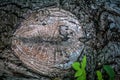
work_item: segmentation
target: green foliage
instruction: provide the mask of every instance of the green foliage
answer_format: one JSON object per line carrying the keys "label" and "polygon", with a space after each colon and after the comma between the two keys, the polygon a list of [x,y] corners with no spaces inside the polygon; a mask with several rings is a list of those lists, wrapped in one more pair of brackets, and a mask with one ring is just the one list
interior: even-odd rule
{"label": "green foliage", "polygon": [[[75,62],[72,64],[72,68],[76,71],[74,76],[76,79],[77,80],[86,80],[86,69],[85,71],[87,62],[86,60],[86,56],[84,56],[81,62]],[[108,65],[104,65],[103,68],[109,76],[109,80],[115,80],[115,73],[112,67]],[[99,80],[104,80],[102,76],[102,74],[98,69],[96,72],[98,79]]]}
{"label": "green foliage", "polygon": [[81,68],[85,69],[86,67],[86,56],[84,56],[81,63]]}
{"label": "green foliage", "polygon": [[82,70],[78,70],[77,72],[76,70],[75,77],[78,77],[82,75]]}
{"label": "green foliage", "polygon": [[73,69],[75,70],[79,70],[80,68],[80,63],[78,62],[74,62],[72,65]]}
{"label": "green foliage", "polygon": [[86,69],[85,71],[86,65],[86,56],[84,56],[80,64],[80,62],[74,62],[72,65],[72,67],[75,71],[76,69],[75,75],[74,75],[77,79],[78,80],[86,80]]}
{"label": "green foliage", "polygon": [[96,71],[96,72],[98,79],[99,80],[103,80],[102,75],[103,74],[99,71]]}
{"label": "green foliage", "polygon": [[109,76],[110,79],[108,80],[114,80],[115,78],[115,73],[112,67],[108,65],[104,65],[103,67],[105,71],[106,71]]}
{"label": "green foliage", "polygon": [[[109,76],[109,80],[115,80],[115,73],[112,67],[108,65],[104,65],[103,68],[107,73]],[[97,73],[98,80],[103,80],[102,75],[103,74],[99,71],[95,72]]]}

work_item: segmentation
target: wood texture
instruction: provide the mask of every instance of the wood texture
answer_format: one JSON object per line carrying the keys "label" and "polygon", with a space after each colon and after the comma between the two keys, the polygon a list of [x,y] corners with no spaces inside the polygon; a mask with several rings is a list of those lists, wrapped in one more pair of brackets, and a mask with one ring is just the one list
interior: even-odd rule
{"label": "wood texture", "polygon": [[15,53],[15,55],[17,55],[21,61],[33,70],[45,75],[51,76],[53,77],[58,76],[62,76],[68,73],[68,69],[70,69],[73,62],[76,61],[82,50],[84,46],[79,40],[80,36],[81,38],[83,34],[82,31],[82,29],[77,19],[74,15],[67,11],[57,8],[48,8],[44,10],[38,10],[40,11],[31,13],[29,17],[22,22],[21,23],[20,27],[18,28],[14,34],[14,37],[12,41],[12,48]]}
{"label": "wood texture", "polygon": [[[82,28],[82,30],[84,34],[82,38],[79,38],[79,41],[85,45],[83,53],[80,55],[78,60],[81,60],[84,55],[87,55],[87,66],[86,70],[89,75],[87,75],[88,80],[95,80],[96,78],[95,74],[96,75],[95,71],[99,69],[100,70],[102,70],[102,66],[105,64],[109,65],[113,67],[116,73],[116,80],[119,80],[120,68],[120,17],[120,1],[118,0],[35,0],[0,0],[0,78],[4,80],[49,80],[51,79],[46,76],[44,76],[40,74],[36,71],[34,71],[29,68],[15,55],[14,56],[14,52],[11,48],[12,40],[14,36],[15,31],[22,25],[20,25],[21,21],[23,24],[24,20],[24,19],[28,19],[29,15],[28,14],[34,11],[36,11],[40,9],[44,10],[49,7],[63,9],[68,12],[68,11],[75,15]],[[66,26],[62,27],[64,28],[59,28],[61,29],[60,33],[62,36],[58,39],[54,38],[48,40],[51,41],[52,45],[58,43],[57,40],[60,41],[62,40],[65,41],[68,39],[67,37],[62,35],[66,35],[66,32],[63,31],[66,29]],[[34,37],[29,39],[27,38],[21,38],[21,41],[25,43],[29,42],[35,44],[39,43],[39,41],[44,41],[38,38],[34,40]],[[54,33],[50,32],[50,34],[46,34],[49,29],[45,30],[45,34],[41,34],[41,36],[47,35],[47,37],[43,37],[42,39],[44,39],[45,43],[50,44],[47,39],[49,35]],[[63,78],[63,80],[73,80],[73,76],[69,75],[68,75],[67,79]],[[43,17],[38,19],[42,21],[46,16]],[[48,10],[45,13],[49,14]],[[57,34],[54,36],[58,37]],[[37,16],[42,16],[41,14]],[[45,26],[45,23],[42,24]],[[54,24],[57,25],[57,23]],[[33,52],[34,54],[34,49]],[[72,73],[74,72],[69,72]]]}

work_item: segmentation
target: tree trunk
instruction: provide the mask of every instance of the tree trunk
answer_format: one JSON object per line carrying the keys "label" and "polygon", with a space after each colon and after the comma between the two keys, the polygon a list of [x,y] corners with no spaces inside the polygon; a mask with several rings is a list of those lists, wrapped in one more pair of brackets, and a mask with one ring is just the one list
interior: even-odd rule
{"label": "tree trunk", "polygon": [[[57,7],[61,9],[63,9],[70,12],[76,16],[79,21],[80,25],[81,26],[84,33],[84,37],[79,38],[79,41],[84,44],[85,47],[83,52],[79,55],[79,59],[80,61],[85,54],[87,57],[87,76],[88,80],[96,80],[96,70],[102,70],[103,65],[111,65],[114,69],[116,73],[116,80],[120,79],[120,51],[120,1],[118,0],[35,0],[37,1],[31,0],[24,0],[20,1],[16,0],[1,0],[0,3],[0,76],[1,80],[51,80],[52,78],[41,74],[30,69],[16,56],[11,48],[13,34],[16,30],[22,21],[25,20],[26,14],[31,12],[35,10],[51,7]],[[75,76],[70,77],[70,74],[68,77],[62,78],[67,80],[67,79],[71,80]],[[72,70],[71,73],[73,73]]]}

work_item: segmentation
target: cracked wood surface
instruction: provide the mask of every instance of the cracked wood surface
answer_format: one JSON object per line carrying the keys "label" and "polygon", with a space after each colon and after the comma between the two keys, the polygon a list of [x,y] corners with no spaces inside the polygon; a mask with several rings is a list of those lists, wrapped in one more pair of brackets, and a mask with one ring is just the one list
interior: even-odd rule
{"label": "cracked wood surface", "polygon": [[[35,12],[31,13],[29,17],[23,21],[18,29],[17,28],[15,34],[14,32],[14,37],[12,41],[13,48],[12,46],[12,48],[15,53],[23,63],[30,67],[33,70],[45,75],[52,76],[52,77],[57,76],[62,76],[68,73],[68,69],[71,68],[71,64],[75,61],[76,61],[82,50],[84,46],[79,40],[82,36],[83,35],[81,26],[80,25],[75,16],[69,12],[66,11],[58,8],[48,8],[44,10],[39,10],[39,12]],[[48,10],[49,14],[44,13]]]}
{"label": "cracked wood surface", "polygon": [[[120,49],[120,1],[118,0],[98,0],[89,0],[91,1],[83,0],[58,0],[61,1],[56,0],[50,1],[52,0],[44,0],[46,1],[40,0],[35,0],[37,1],[31,0],[24,1],[12,0],[0,0],[0,78],[7,80],[32,80],[30,79],[37,80],[49,80],[51,79],[47,77],[42,75],[42,76],[34,71],[34,72],[27,67],[24,63],[20,61],[18,57],[13,54],[14,53],[11,49],[11,45],[13,34],[24,19],[28,17],[30,15],[26,15],[26,14],[36,10],[44,8],[43,10],[48,7],[58,7],[63,9],[69,11],[76,16],[82,28],[84,35],[83,37],[78,39],[85,45],[85,48],[83,52],[80,56],[80,61],[82,57],[82,56],[86,54],[89,62],[87,65],[87,69],[86,69],[89,74],[87,79],[94,80],[95,80],[95,73],[94,73],[96,69],[101,69],[104,64],[106,64],[111,65],[114,69],[117,75],[116,80],[119,80],[120,68],[120,53],[119,55]],[[51,42],[52,45],[57,43],[55,38],[47,40],[45,40],[49,37],[44,37],[42,41],[39,37],[35,36],[37,37],[37,41],[33,42],[34,38],[35,37],[29,38],[29,42],[34,44],[39,42],[40,41],[47,43]],[[62,40],[66,41],[68,38],[65,36],[66,32],[62,32],[68,28],[64,26],[60,31],[62,39],[59,39],[59,41]],[[28,42],[28,38],[24,38],[22,37],[20,39],[25,42],[24,43]],[[39,18],[39,20],[43,20],[45,16],[43,18]],[[73,80],[71,75],[69,78]],[[49,13],[47,10],[45,13]],[[44,25],[46,24],[44,23],[40,23]],[[66,39],[63,38],[66,37]],[[33,52],[35,52],[34,49]],[[47,34],[42,34],[45,35]]]}

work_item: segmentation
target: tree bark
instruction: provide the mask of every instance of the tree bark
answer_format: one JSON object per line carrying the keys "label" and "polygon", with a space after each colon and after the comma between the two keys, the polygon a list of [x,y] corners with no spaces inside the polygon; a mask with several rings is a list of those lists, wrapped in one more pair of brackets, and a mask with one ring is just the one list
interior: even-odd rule
{"label": "tree bark", "polygon": [[[31,0],[26,0],[20,1],[16,0],[1,0],[0,3],[0,78],[3,80],[50,80],[51,78],[47,76],[42,75],[33,71],[28,68],[19,60],[17,56],[14,55],[14,53],[11,48],[11,45],[13,34],[20,24],[25,18],[26,14],[34,10],[50,7],[57,7],[69,11],[75,15],[78,19],[82,27],[84,33],[84,37],[80,38],[80,42],[84,43],[85,47],[84,51],[83,52],[80,56],[79,60],[81,60],[84,55],[88,56],[87,57],[87,69],[88,80],[96,80],[96,70],[102,70],[102,66],[106,64],[111,65],[114,69],[116,73],[116,80],[120,79],[120,52],[120,1],[118,0],[35,0],[37,1]],[[69,76],[69,77],[64,79],[73,78]]]}

